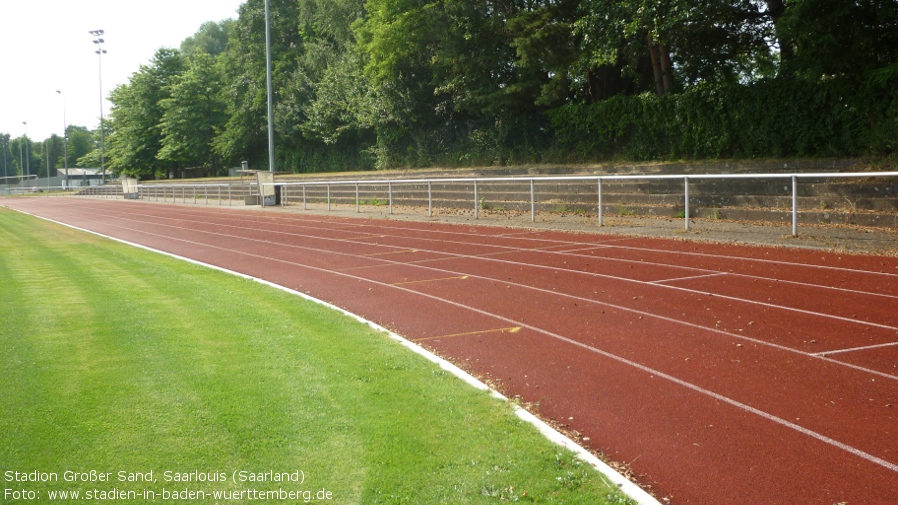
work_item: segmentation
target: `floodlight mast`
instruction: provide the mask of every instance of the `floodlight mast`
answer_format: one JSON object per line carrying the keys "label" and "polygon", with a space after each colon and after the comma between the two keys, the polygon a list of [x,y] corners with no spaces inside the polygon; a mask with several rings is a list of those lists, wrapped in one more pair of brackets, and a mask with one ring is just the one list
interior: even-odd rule
{"label": "floodlight mast", "polygon": [[68,159],[67,142],[67,125],[66,116],[65,97],[61,90],[55,90],[61,96],[63,103],[63,122],[64,144],[64,167],[66,171],[66,179],[68,176],[68,168],[67,163]]}
{"label": "floodlight mast", "polygon": [[98,56],[99,64],[99,76],[100,98],[100,120],[101,148],[101,161],[102,183],[104,185],[106,180],[105,159],[105,135],[103,103],[102,78],[102,54],[106,54],[107,52],[102,45],[105,41],[101,36],[104,35],[104,30],[93,30],[88,33],[97,38],[92,41],[99,47],[95,52]]}
{"label": "floodlight mast", "polygon": [[[30,143],[27,144],[25,151],[25,166],[24,166],[26,178],[22,181],[26,181],[30,175]],[[22,124],[25,125],[25,136],[22,142],[26,142],[28,139],[27,126],[27,122],[23,120]],[[21,164],[21,158],[20,161]]]}
{"label": "floodlight mast", "polygon": [[274,138],[273,127],[273,107],[272,102],[273,98],[272,85],[271,53],[270,32],[270,27],[269,0],[265,0],[265,28],[266,50],[266,67],[267,89],[267,104],[268,126],[268,144],[270,172],[275,173],[275,168]]}

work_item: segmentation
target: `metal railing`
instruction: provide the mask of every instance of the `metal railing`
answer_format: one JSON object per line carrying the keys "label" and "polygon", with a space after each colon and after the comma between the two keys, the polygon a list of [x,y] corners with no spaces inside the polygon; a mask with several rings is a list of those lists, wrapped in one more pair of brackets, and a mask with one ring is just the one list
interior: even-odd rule
{"label": "metal railing", "polygon": [[[187,203],[189,199],[194,203],[199,203],[200,198],[207,206],[211,198],[217,201],[219,205],[223,205],[226,198],[228,207],[232,205],[235,192],[232,184],[151,184],[138,186],[138,194],[140,198],[149,200],[167,202],[171,200],[174,204],[180,198],[181,203]],[[241,198],[243,193],[241,189]]]}
{"label": "metal railing", "polygon": [[[303,208],[306,208],[306,189],[311,186],[322,186],[326,187],[328,211],[331,206],[331,186],[355,186],[357,212],[360,211],[359,202],[359,188],[363,186],[387,186],[389,213],[393,213],[393,188],[402,185],[427,185],[428,215],[432,217],[433,211],[432,184],[473,184],[472,201],[475,219],[479,218],[480,202],[478,198],[479,185],[493,182],[529,184],[531,223],[536,221],[536,184],[542,182],[559,182],[594,181],[596,190],[596,202],[598,225],[604,226],[602,186],[604,182],[616,181],[683,180],[684,227],[687,232],[690,228],[690,202],[689,191],[690,181],[741,179],[786,179],[791,181],[791,202],[792,236],[798,236],[798,184],[800,179],[841,178],[898,178],[898,172],[825,172],[819,173],[720,174],[676,174],[630,175],[513,177],[406,179],[356,180],[293,182],[272,183],[271,186],[290,187],[302,187]],[[287,205],[286,191],[281,198],[281,205]]]}
{"label": "metal railing", "polygon": [[92,197],[112,199],[141,199],[151,201],[159,201],[165,203],[203,203],[208,205],[210,200],[217,201],[218,205],[233,205],[234,200],[243,205],[242,198],[250,186],[256,186],[256,184],[227,184],[223,183],[215,184],[202,183],[196,184],[185,184],[141,184],[137,186],[137,193],[125,194],[121,184],[114,184],[84,188],[75,188],[80,193],[76,196]]}
{"label": "metal railing", "polygon": [[61,196],[72,195],[82,189],[78,187],[64,186],[29,186],[27,187],[0,187],[0,195],[19,196]]}
{"label": "metal railing", "polygon": [[[332,187],[353,188],[356,211],[360,212],[364,201],[361,197],[361,188],[386,190],[386,202],[373,197],[374,205],[387,205],[389,214],[393,214],[396,190],[405,186],[417,186],[422,194],[426,185],[427,215],[432,216],[434,212],[434,185],[472,186],[468,197],[476,220],[480,217],[482,186],[491,183],[502,183],[506,185],[521,185],[521,193],[529,191],[529,208],[531,222],[536,221],[538,188],[541,183],[587,183],[593,187],[593,199],[599,227],[605,225],[603,194],[603,183],[637,181],[681,181],[682,189],[679,193],[683,207],[684,229],[690,230],[690,218],[694,218],[690,203],[690,183],[711,180],[788,180],[791,184],[791,192],[788,185],[784,187],[782,196],[788,196],[791,202],[792,235],[797,237],[799,217],[799,184],[802,180],[817,179],[877,178],[898,178],[898,172],[846,172],[718,174],[593,175],[521,177],[481,177],[393,179],[321,180],[315,181],[277,182],[263,185],[273,185],[281,206],[301,202],[303,210],[308,208],[310,189],[316,188],[319,193],[323,191],[328,211],[332,205]],[[211,198],[219,205],[232,205],[235,197],[242,206],[244,195],[259,194],[257,183],[234,184],[139,184],[137,197],[153,201],[208,204]],[[91,188],[97,196],[119,198],[124,197],[120,185]],[[259,203],[264,205],[265,201],[260,198]]]}

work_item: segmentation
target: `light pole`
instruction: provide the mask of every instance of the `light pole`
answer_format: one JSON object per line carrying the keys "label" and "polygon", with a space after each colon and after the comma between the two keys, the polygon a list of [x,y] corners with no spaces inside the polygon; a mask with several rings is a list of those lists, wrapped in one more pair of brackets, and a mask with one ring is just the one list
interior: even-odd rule
{"label": "light pole", "polygon": [[48,196],[50,191],[50,162],[49,158],[50,152],[47,143],[51,139],[47,138],[43,143],[43,148],[46,167],[47,185],[47,190]]}
{"label": "light pole", "polygon": [[275,157],[274,148],[273,125],[272,84],[270,29],[269,0],[265,0],[265,26],[266,48],[266,66],[267,88],[267,101],[269,162],[271,174],[275,172]]}
{"label": "light pole", "polygon": [[66,116],[65,97],[61,90],[55,90],[61,96],[63,103],[63,122],[64,130],[63,128],[64,138],[64,158],[65,180],[68,180],[68,167],[67,163],[68,159],[67,144],[67,125]]}
{"label": "light pole", "polygon": [[[25,153],[25,167],[24,165],[26,179],[24,179],[23,184],[27,186],[27,179],[30,174],[30,142],[28,142],[26,146]],[[23,121],[22,125],[25,125],[25,135],[23,139],[23,143],[28,141],[27,127],[27,122]]]}
{"label": "light pole", "polygon": [[19,170],[24,174],[23,152],[23,150],[24,136],[20,142],[19,141],[20,153],[20,157]]}
{"label": "light pole", "polygon": [[96,38],[92,42],[98,46],[96,54],[98,54],[99,64],[100,107],[100,113],[101,153],[101,161],[102,183],[105,184],[106,173],[105,168],[105,145],[104,128],[103,105],[102,78],[102,54],[106,54],[107,52],[102,45],[105,41],[101,36],[104,35],[104,30],[95,30],[88,32]]}
{"label": "light pole", "polygon": [[3,180],[8,189],[8,178],[9,176],[8,171],[7,156],[7,152],[9,149],[9,141],[4,137],[3,151],[4,171],[4,178]]}

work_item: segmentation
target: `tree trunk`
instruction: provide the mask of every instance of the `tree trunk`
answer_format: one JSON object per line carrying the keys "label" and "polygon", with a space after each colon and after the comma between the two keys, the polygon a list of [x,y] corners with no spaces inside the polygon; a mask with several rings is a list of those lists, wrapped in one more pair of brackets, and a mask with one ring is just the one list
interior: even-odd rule
{"label": "tree trunk", "polygon": [[661,63],[652,35],[648,34],[647,36],[648,48],[651,61],[657,94],[661,96],[665,94],[665,89]]}
{"label": "tree trunk", "polygon": [[672,67],[669,48],[664,44],[659,44],[658,49],[659,49],[661,70],[664,89],[664,94],[672,92],[674,83]]}

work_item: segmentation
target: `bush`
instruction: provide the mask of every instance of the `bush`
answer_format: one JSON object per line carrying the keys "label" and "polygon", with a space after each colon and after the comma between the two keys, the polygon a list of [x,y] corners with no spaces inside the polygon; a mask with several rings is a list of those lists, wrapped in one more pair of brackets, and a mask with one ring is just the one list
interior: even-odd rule
{"label": "bush", "polygon": [[560,147],[575,151],[583,159],[623,158],[637,160],[741,158],[881,155],[895,153],[898,128],[898,97],[895,86],[864,87],[844,79],[827,79],[814,82],[796,79],[779,78],[759,81],[748,85],[700,85],[681,93],[659,97],[655,95],[617,96],[605,101],[591,104],[570,104],[547,113]]}

